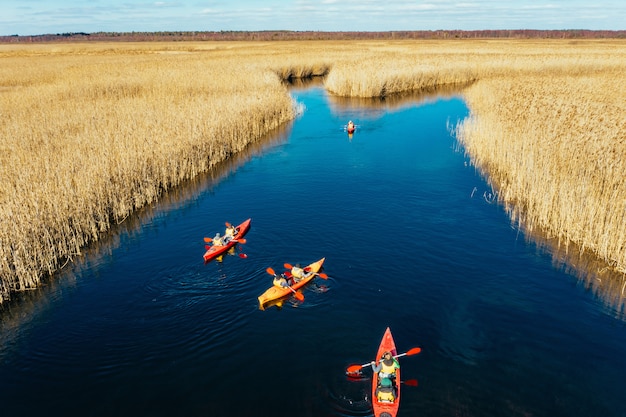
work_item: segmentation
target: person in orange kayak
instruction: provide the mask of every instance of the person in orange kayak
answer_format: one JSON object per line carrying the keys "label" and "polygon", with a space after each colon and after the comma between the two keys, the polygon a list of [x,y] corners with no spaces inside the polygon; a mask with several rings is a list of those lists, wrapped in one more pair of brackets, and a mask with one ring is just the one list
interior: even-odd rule
{"label": "person in orange kayak", "polygon": [[379,380],[379,385],[376,391],[376,395],[379,402],[387,402],[391,403],[395,401],[396,396],[392,381],[388,378],[383,378]]}
{"label": "person in orange kayak", "polygon": [[305,277],[305,273],[304,269],[302,269],[300,264],[298,262],[291,270],[291,275],[294,282],[298,282]]}
{"label": "person in orange kayak", "polygon": [[353,122],[350,120],[347,125],[347,129],[350,130],[354,130],[355,127]]}
{"label": "person in orange kayak", "polygon": [[285,276],[281,274],[282,275],[276,275],[274,276],[273,285],[281,288],[285,288],[289,286],[289,284]]}
{"label": "person in orange kayak", "polygon": [[391,352],[387,351],[382,355],[381,360],[377,363],[372,363],[372,367],[373,371],[378,373],[379,379],[390,378],[395,378],[396,370],[400,368],[398,361],[392,356]]}

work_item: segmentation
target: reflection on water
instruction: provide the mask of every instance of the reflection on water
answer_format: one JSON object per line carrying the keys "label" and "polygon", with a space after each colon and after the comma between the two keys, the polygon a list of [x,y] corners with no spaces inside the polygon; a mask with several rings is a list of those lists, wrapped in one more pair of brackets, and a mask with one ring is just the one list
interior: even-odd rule
{"label": "reflection on water", "polygon": [[568,246],[560,245],[556,241],[534,234],[532,238],[542,249],[551,254],[554,266],[577,278],[580,284],[602,301],[608,311],[612,311],[615,318],[626,321],[626,274],[618,272],[596,256],[588,251],[581,251],[574,243]]}
{"label": "reflection on water", "polygon": [[416,92],[408,92],[391,95],[381,98],[344,97],[329,94],[328,97],[329,106],[334,114],[343,117],[354,117],[355,111],[358,116],[371,118],[375,119],[381,117],[390,111],[400,111],[404,109],[416,106],[435,102],[442,99],[448,99],[460,96],[460,92],[464,86],[455,85],[453,86],[443,86],[435,89]]}

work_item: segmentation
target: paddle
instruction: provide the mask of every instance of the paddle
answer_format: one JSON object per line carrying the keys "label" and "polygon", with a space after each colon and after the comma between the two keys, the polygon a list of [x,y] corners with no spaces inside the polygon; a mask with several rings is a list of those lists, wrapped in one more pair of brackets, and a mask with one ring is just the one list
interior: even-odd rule
{"label": "paddle", "polygon": [[[369,377],[365,377],[360,373],[356,374],[349,374],[347,375],[350,380],[355,381],[369,380],[370,378]],[[417,379],[412,379],[410,380],[400,381],[400,383],[409,386],[418,386],[418,382]]]}
{"label": "paddle", "polygon": [[[294,293],[296,298],[301,301],[304,301],[304,296],[302,293],[298,292],[290,286],[288,284],[287,287],[288,288]],[[277,276],[274,270],[270,267],[269,266],[266,270],[269,274],[274,276],[277,277]]]}
{"label": "paddle", "polygon": [[[328,279],[328,275],[324,273],[313,273],[324,279]],[[284,267],[287,269],[291,270],[293,267],[292,265],[288,263],[284,263]],[[308,270],[308,267],[305,267],[304,270],[306,272],[311,272],[309,268]]]}
{"label": "paddle", "polygon": [[[360,371],[360,369],[364,367],[369,366],[375,362],[371,362],[361,365],[350,365],[347,369],[347,373],[350,374],[356,373]],[[397,355],[393,356],[393,358],[398,358],[404,356],[411,356],[417,354],[421,352],[421,348],[419,347],[415,347],[404,353]]]}
{"label": "paddle", "polygon": [[[246,239],[242,239],[244,238],[240,239],[232,239],[228,241],[231,242],[232,242],[244,244],[247,243]],[[208,237],[204,237],[204,241],[208,243],[212,242],[213,240],[213,239]]]}

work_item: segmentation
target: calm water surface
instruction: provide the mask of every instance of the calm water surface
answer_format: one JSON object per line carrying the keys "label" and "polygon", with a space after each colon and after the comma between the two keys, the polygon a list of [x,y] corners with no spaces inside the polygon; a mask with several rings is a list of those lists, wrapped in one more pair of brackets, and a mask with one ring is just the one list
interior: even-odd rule
{"label": "calm water surface", "polygon": [[[372,103],[332,99],[318,86],[292,91],[305,110],[298,120],[218,170],[169,194],[164,201],[128,220],[112,237],[42,290],[25,294],[1,312],[0,345],[0,414],[4,416],[369,416],[369,380],[349,381],[343,373],[348,365],[370,362],[387,325],[392,329],[400,353],[420,345],[422,354],[401,359],[404,379],[418,379],[418,387],[404,386],[399,416],[625,416],[626,327],[621,314],[597,298],[573,276],[552,265],[551,256],[528,241],[512,226],[502,208],[483,197],[491,191],[458,148],[448,129],[469,112],[458,96],[436,96]],[[328,280],[317,279],[304,290],[304,303],[291,299],[261,312],[256,299],[271,283],[266,267],[282,270],[283,263],[309,263],[325,256]],[[225,221],[236,223],[252,217],[252,227],[241,249],[248,257],[226,256],[222,262],[203,264],[204,238],[223,231]],[[343,127],[349,118],[359,125],[350,139]]]}

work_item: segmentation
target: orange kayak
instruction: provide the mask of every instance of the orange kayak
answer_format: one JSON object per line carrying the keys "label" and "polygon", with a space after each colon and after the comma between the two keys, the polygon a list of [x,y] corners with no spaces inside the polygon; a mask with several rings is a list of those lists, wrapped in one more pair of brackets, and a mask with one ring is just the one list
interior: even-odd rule
{"label": "orange kayak", "polygon": [[[372,404],[374,413],[374,417],[396,417],[398,411],[400,400],[400,369],[396,369],[396,376],[392,380],[395,391],[395,400],[392,402],[379,402],[377,397],[378,381],[378,373],[373,372],[372,379]],[[376,364],[385,352],[389,351],[393,356],[397,356],[397,351],[389,326],[385,332],[381,341],[376,357]]]}
{"label": "orange kayak", "polygon": [[[274,285],[261,294],[258,298],[260,310],[264,310],[265,306],[273,301],[293,294],[293,292],[288,288],[279,287]],[[303,279],[295,283],[290,287],[297,290],[305,285],[316,277],[318,272],[320,271],[325,260],[325,258],[324,258],[312,263],[303,269],[307,272]]]}
{"label": "orange kayak", "polygon": [[212,246],[207,250],[203,256],[205,263],[210,261],[215,258],[227,252],[231,248],[235,246],[239,241],[236,239],[242,238],[248,232],[251,223],[251,219],[247,219],[242,223],[234,228],[236,231],[234,235],[234,239],[228,241],[225,245],[221,246]]}

